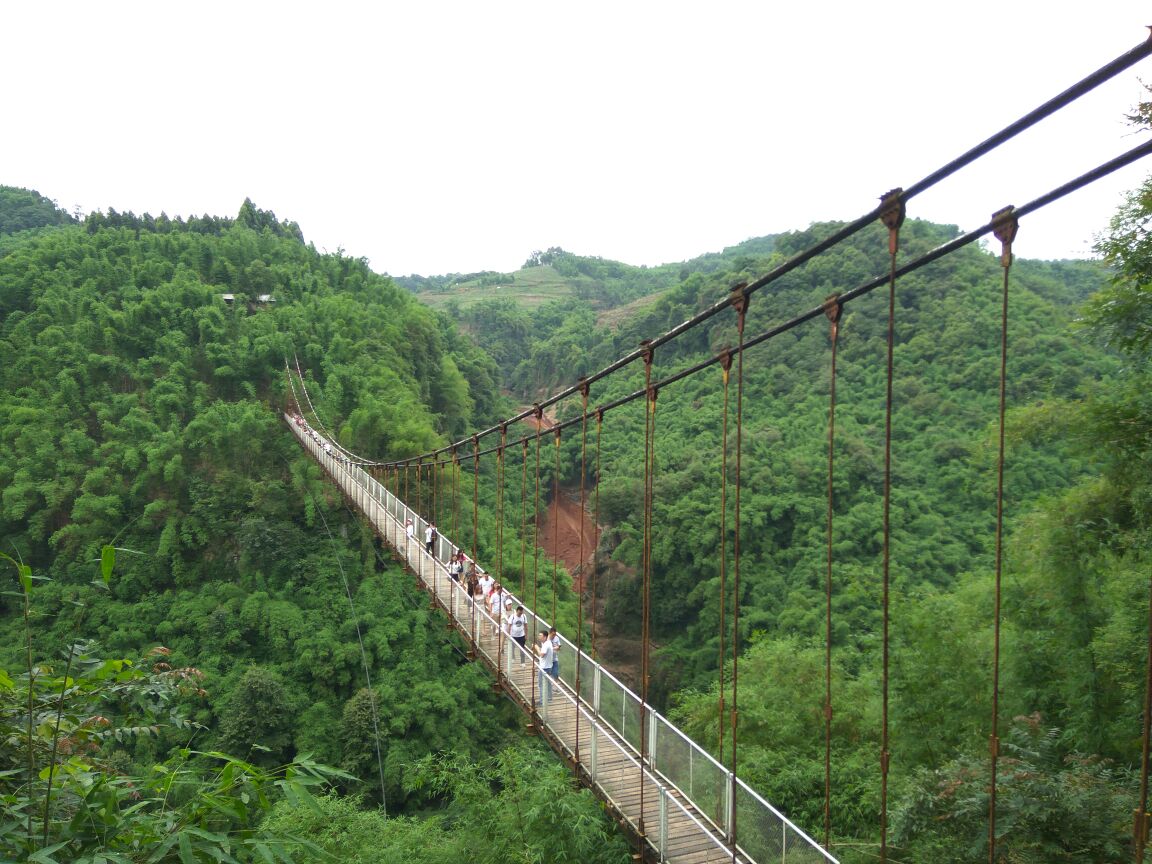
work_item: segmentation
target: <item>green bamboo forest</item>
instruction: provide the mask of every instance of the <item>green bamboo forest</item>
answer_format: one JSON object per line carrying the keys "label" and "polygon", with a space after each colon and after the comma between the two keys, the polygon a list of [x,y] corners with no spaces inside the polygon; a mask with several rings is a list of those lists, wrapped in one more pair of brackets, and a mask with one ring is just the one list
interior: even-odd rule
{"label": "green bamboo forest", "polygon": [[[0,862],[622,862],[633,860],[628,838],[499,692],[385,547],[296,443],[283,421],[298,363],[315,415],[348,450],[382,461],[407,459],[469,437],[593,373],[827,236],[838,224],[815,224],[659,267],[638,267],[554,249],[531,252],[518,272],[388,277],[359,259],[316,251],[302,226],[245,199],[234,216],[69,215],[39,191],[0,186],[0,617]],[[1152,562],[1152,180],[1102,226],[1097,260],[1017,260],[1012,267],[1005,452],[997,792],[999,861],[1129,862],[1140,797]],[[750,348],[743,359],[739,661],[740,775],[813,837],[823,838],[828,747],[831,853],[847,864],[877,861],[882,661],[881,577],[887,293],[877,291],[844,307],[836,383],[831,652],[825,654],[830,330],[822,319]],[[972,245],[900,280],[897,296],[892,425],[889,860],[961,863],[987,859],[998,462],[1001,262],[998,247]],[[733,583],[720,584],[723,383],[714,367],[661,391],[654,435],[650,701],[697,741],[726,759],[721,687],[731,687]],[[554,493],[597,503],[597,596],[546,560],[537,575],[563,630],[596,629],[605,661],[633,684],[641,644],[645,409],[642,399],[607,413],[597,438],[598,474],[570,431],[541,468],[541,495],[522,524],[520,462],[502,475],[482,461],[473,535],[471,478],[463,501],[438,500],[435,516],[516,585],[535,578],[536,530]],[[753,296],[746,331],[756,335],[888,270],[887,233],[879,223]],[[684,371],[738,341],[733,318],[720,315],[656,351],[658,376]],[[911,259],[960,235],[957,227],[907,220],[900,254]],[[605,404],[645,386],[640,364],[593,387],[590,404]],[[830,740],[825,739],[826,661],[834,693]],[[579,397],[555,406],[556,421],[581,417]],[[517,516],[498,526],[497,501],[508,499]]]}

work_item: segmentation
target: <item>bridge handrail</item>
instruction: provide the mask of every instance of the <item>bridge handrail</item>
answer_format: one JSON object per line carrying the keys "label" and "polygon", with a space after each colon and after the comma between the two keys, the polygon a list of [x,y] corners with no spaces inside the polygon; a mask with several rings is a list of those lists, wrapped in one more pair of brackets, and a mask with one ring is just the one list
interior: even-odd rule
{"label": "bridge handrail", "polygon": [[[594,672],[592,703],[583,689],[578,700],[562,669],[563,687],[554,682],[555,691],[574,705],[577,712],[588,720],[591,741],[597,741],[595,732],[602,732],[613,747],[658,789],[661,832],[655,845],[663,858],[667,841],[666,811],[669,800],[703,830],[720,849],[729,849],[701,824],[701,817],[727,838],[731,836],[731,816],[745,801],[752,803],[752,812],[740,816],[767,819],[780,831],[779,846],[766,840],[770,832],[760,823],[751,838],[742,831],[737,844],[747,861],[769,861],[779,851],[781,860],[796,861],[800,850],[788,848],[790,836],[815,860],[835,863],[836,859],[692,739],[649,706],[607,670],[561,634],[560,640],[577,664],[590,664]],[[284,416],[302,444],[334,475],[342,473],[404,531],[408,519],[412,521],[417,560],[432,559],[434,593],[439,594],[439,571],[444,571],[452,605],[449,611],[459,624],[463,622],[455,612],[464,587],[447,576],[446,559],[462,550],[440,533],[434,552],[429,554],[422,539],[428,522],[359,466],[323,449],[322,444],[304,431],[289,414]],[[687,783],[658,751],[663,739],[661,728],[673,732],[672,739],[688,747],[689,771]],[[695,786],[695,759],[723,778],[721,798],[701,802]],[[511,646],[506,651],[498,649],[495,659],[478,638],[472,644],[502,671],[506,660],[522,652],[537,670],[535,656],[510,639],[502,643]],[[646,752],[642,753],[627,723],[629,702],[639,711],[636,728],[646,714],[649,725]],[[621,703],[620,725],[603,711],[605,681],[618,693]],[[500,627],[481,601],[475,601],[469,617],[480,626]],[[536,632],[548,629],[549,623],[509,590],[507,594],[527,611]],[[693,805],[699,818],[668,791],[669,787]],[[549,726],[557,740],[572,754],[559,731]],[[546,702],[542,702],[541,718],[548,725]],[[488,572],[465,554],[466,560],[475,565],[478,573]],[[524,697],[511,675],[505,679]],[[600,784],[601,793],[611,800],[610,791]],[[748,825],[746,817],[738,820],[737,829]],[[412,549],[405,549],[405,557],[411,563]],[[531,692],[524,701],[534,703]],[[366,510],[365,501],[356,502]]]}

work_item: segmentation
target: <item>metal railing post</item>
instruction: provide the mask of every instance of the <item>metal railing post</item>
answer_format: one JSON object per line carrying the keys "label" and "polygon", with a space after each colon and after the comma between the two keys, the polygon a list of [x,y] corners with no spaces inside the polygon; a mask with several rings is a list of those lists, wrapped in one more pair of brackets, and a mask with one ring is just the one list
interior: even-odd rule
{"label": "metal railing post", "polygon": [[657,747],[657,732],[658,726],[656,713],[649,708],[648,715],[649,726],[648,733],[648,753],[644,754],[648,761],[649,767],[655,770],[657,766],[656,765],[655,755]]}
{"label": "metal railing post", "polygon": [[732,833],[732,817],[735,799],[734,792],[734,784],[735,776],[731,771],[727,771],[726,776],[724,800],[724,823],[723,827],[727,839],[730,843],[734,841]]}
{"label": "metal railing post", "polygon": [[662,785],[659,788],[660,792],[659,797],[659,830],[658,834],[659,848],[659,857],[661,862],[666,861],[666,853],[668,842],[668,826],[667,797],[668,793],[666,787]]}
{"label": "metal railing post", "polygon": [[598,725],[593,727],[591,740],[590,776],[594,783],[597,781],[598,751],[598,744],[597,746],[598,737],[597,733]]}

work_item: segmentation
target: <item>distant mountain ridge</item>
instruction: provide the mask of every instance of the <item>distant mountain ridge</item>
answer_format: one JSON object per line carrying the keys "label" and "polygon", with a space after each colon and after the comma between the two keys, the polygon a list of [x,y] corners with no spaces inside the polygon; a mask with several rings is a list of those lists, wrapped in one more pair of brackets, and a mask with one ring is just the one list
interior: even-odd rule
{"label": "distant mountain ridge", "polygon": [[491,271],[463,274],[392,276],[394,282],[415,294],[425,303],[457,312],[487,300],[513,299],[525,308],[533,308],[551,300],[582,299],[599,309],[611,309],[676,285],[693,273],[709,274],[723,270],[737,269],[741,259],[769,256],[775,250],[779,234],[749,239],[718,252],[705,253],[684,261],[650,267],[632,265],[596,256],[580,256],[557,247],[533,252],[519,270],[509,273]]}

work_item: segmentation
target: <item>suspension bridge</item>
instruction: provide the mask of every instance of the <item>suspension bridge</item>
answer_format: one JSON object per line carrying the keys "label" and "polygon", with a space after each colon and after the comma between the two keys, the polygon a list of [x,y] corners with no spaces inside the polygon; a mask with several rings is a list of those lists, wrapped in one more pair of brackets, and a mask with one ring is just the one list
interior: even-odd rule
{"label": "suspension bridge", "polygon": [[[1144,143],[1060,185],[1026,205],[998,210],[989,222],[908,262],[897,260],[908,201],[1152,54],[1152,40],[1143,42],[914,185],[885,193],[877,206],[754,281],[734,285],[729,295],[602,369],[499,424],[433,452],[393,462],[374,461],[344,449],[318,420],[298,364],[286,369],[296,403],[285,419],[293,433],[345,496],[408,567],[495,680],[587,786],[606,802],[646,860],[703,864],[707,862],[830,862],[831,744],[826,748],[823,844],[817,842],[739,778],[739,705],[742,430],[746,350],[811,322],[827,322],[830,343],[827,442],[828,495],[825,624],[828,659],[823,708],[826,742],[832,737],[831,651],[837,352],[844,306],[882,287],[888,291],[886,412],[884,424],[882,594],[883,692],[879,755],[879,859],[888,859],[890,535],[893,352],[897,285],[905,276],[991,234],[1000,244],[1002,268],[998,486],[996,493],[994,654],[989,766],[988,861],[996,862],[999,666],[1006,388],[1012,247],[1020,219],[1152,153],[1152,143]],[[447,570],[461,549],[452,539],[439,534],[429,550],[422,541],[428,524],[422,503],[401,500],[401,477],[416,469],[418,491],[423,472],[460,474],[460,462],[471,460],[477,478],[482,457],[494,457],[502,477],[505,452],[521,445],[536,441],[538,477],[540,438],[580,430],[581,507],[587,504],[586,476],[599,477],[599,432],[607,414],[634,401],[645,405],[641,658],[638,694],[626,687],[584,649],[582,616],[573,642],[562,635],[560,680],[554,683],[537,671],[534,655],[517,644]],[[731,679],[720,684],[731,700],[720,708],[721,730],[729,723],[726,766],[660,715],[649,702],[650,607],[657,396],[678,382],[715,366],[723,372],[721,524],[733,539],[718,561],[722,599],[727,579],[732,581],[733,608],[721,610],[721,655],[731,658]],[[745,333],[748,305],[757,292],[879,220],[887,231],[888,273],[835,295],[760,334]],[[653,377],[655,352],[721,313],[732,316],[739,343],[661,380]],[[645,386],[613,402],[589,407],[593,385],[642,362]],[[1139,862],[1147,844],[1150,711],[1144,711],[1142,784],[1133,833]],[[544,420],[545,408],[579,398],[579,416],[548,427]],[[531,639],[551,626],[525,598],[513,597],[526,609]],[[522,421],[532,421],[536,431],[509,443],[508,431]],[[587,441],[590,422],[596,425],[596,468],[590,472]],[[305,413],[315,418],[318,431],[302,419]]]}

